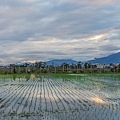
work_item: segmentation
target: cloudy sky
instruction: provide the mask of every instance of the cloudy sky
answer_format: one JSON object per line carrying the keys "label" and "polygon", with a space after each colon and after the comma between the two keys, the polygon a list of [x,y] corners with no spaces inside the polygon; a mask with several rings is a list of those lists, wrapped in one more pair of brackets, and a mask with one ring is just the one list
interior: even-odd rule
{"label": "cloudy sky", "polygon": [[52,0],[1,0],[0,3],[0,63],[11,63],[25,61],[30,61],[34,60],[39,61],[45,61],[53,59],[73,59],[79,61],[85,61],[90,60],[96,57],[102,57],[110,54],[115,53],[120,51],[120,0],[58,0],[60,1]]}

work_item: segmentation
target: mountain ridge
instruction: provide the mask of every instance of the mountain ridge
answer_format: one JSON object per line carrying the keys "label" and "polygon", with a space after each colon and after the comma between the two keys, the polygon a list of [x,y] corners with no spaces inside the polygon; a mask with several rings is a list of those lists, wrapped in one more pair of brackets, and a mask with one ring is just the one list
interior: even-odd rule
{"label": "mountain ridge", "polygon": [[92,63],[97,63],[106,64],[115,63],[113,64],[118,63],[120,63],[120,52],[112,54],[111,54],[105,57],[97,58],[95,58],[92,60],[87,61],[87,62]]}
{"label": "mountain ridge", "polygon": [[52,65],[59,66],[63,63],[72,64],[77,64],[77,61],[76,60],[68,59],[52,59],[54,60],[47,61],[46,64],[48,65]]}

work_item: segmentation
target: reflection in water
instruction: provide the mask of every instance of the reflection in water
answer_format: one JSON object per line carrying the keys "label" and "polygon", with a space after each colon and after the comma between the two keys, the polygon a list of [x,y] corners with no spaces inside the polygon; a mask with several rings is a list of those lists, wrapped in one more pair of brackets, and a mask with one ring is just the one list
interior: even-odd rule
{"label": "reflection in water", "polygon": [[27,82],[30,78],[30,75],[26,75],[25,77]]}
{"label": "reflection in water", "polygon": [[15,82],[16,78],[16,75],[13,75],[13,79]]}
{"label": "reflection in water", "polygon": [[98,103],[105,104],[105,100],[104,102],[101,98],[97,97],[93,97],[95,98],[91,98],[94,102]]}
{"label": "reflection in water", "polygon": [[36,74],[31,74],[30,78],[32,78],[32,79],[37,77],[34,75]]}
{"label": "reflection in water", "polygon": [[[0,86],[0,120],[3,115],[2,120],[8,119],[3,117],[4,116],[13,117],[10,119],[14,120],[20,117],[21,120],[25,117],[29,117],[29,119],[37,119],[35,120],[44,119],[49,120],[53,119],[58,120],[70,120],[68,119],[75,120],[104,120],[108,119],[115,120],[120,120],[119,107],[120,94],[119,90],[120,90],[119,86],[120,84],[115,86],[109,86],[102,82],[99,82],[99,80],[93,80],[86,78],[85,80],[80,78],[81,79],[71,78],[58,78],[51,75],[47,76],[32,74],[25,74],[27,75],[17,77],[17,76],[18,75],[14,76],[15,81],[12,83],[10,81],[11,79],[6,78],[6,79],[5,83],[0,77],[1,81]],[[113,93],[108,89],[111,88],[114,92],[114,90],[117,86],[118,90],[117,93]],[[39,119],[37,118],[33,118],[35,117],[39,117]],[[28,118],[24,119],[27,120]],[[28,80],[27,82],[25,81]]]}
{"label": "reflection in water", "polygon": [[[36,75],[34,74],[25,74],[24,77],[21,73],[21,77],[19,74],[19,76],[15,75],[12,75],[12,78],[7,76],[8,75],[5,76],[4,81],[6,81],[10,80],[11,82],[19,80],[23,80],[26,79],[24,80],[29,81],[31,79],[35,79],[36,77]],[[39,77],[40,77],[40,76],[39,75]],[[9,78],[10,78],[10,79],[9,80]]]}

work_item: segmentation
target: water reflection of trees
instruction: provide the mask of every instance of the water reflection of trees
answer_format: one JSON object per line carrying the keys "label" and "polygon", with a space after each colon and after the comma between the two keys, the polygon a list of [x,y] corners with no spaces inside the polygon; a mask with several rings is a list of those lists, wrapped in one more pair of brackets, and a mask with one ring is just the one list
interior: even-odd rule
{"label": "water reflection of trees", "polygon": [[29,81],[30,79],[30,75],[26,75],[25,77],[26,81]]}
{"label": "water reflection of trees", "polygon": [[13,79],[15,82],[16,78],[16,75],[13,75]]}

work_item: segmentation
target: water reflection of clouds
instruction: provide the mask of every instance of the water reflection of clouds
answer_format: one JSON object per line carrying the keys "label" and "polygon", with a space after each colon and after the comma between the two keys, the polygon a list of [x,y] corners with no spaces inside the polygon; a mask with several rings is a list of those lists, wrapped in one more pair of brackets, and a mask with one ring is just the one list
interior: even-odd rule
{"label": "water reflection of clouds", "polygon": [[[63,79],[57,79],[57,82],[52,79],[53,80],[49,79],[50,80],[41,77],[37,78],[34,77],[36,77],[35,74],[31,74],[31,76],[29,76],[31,81],[24,85],[29,87],[31,86],[31,91],[25,91],[26,95],[25,94],[19,95],[18,96],[18,97],[22,97],[26,99],[29,97],[29,100],[27,101],[34,101],[37,99],[41,99],[41,104],[45,104],[44,101],[51,104],[50,102],[52,102],[54,104],[62,104],[62,103],[67,107],[68,103],[71,107],[73,103],[74,100],[74,105],[78,107],[82,105],[83,107],[84,105],[88,107],[93,105],[97,105],[97,104],[101,106],[104,105],[105,107],[109,104],[116,104],[115,102],[117,102],[118,98],[116,101],[110,99],[106,99],[106,97],[110,97],[117,95],[109,90],[109,87],[106,87],[101,89],[101,84],[98,83],[92,85],[90,82],[92,83],[94,81],[90,81],[86,86],[86,81],[85,83],[81,83],[77,81],[72,81],[72,82],[67,80],[67,83],[63,83],[65,82],[61,80]],[[15,90],[14,86],[12,84],[11,92]],[[39,80],[42,82],[35,82]],[[22,80],[24,78],[18,78]],[[113,92],[115,87],[111,87],[113,88]],[[116,89],[120,90],[119,89],[118,86]],[[88,89],[88,87],[90,88],[92,89]],[[31,80],[34,79],[33,81]],[[15,80],[14,83],[16,82]],[[119,93],[118,96],[119,98]],[[24,82],[22,83],[24,84]],[[92,86],[94,85],[94,87]],[[109,93],[111,92],[111,94]],[[116,98],[115,96],[114,98]]]}
{"label": "water reflection of clouds", "polygon": [[94,97],[90,99],[95,102],[97,103],[103,104],[107,103],[100,98],[98,97]]}

